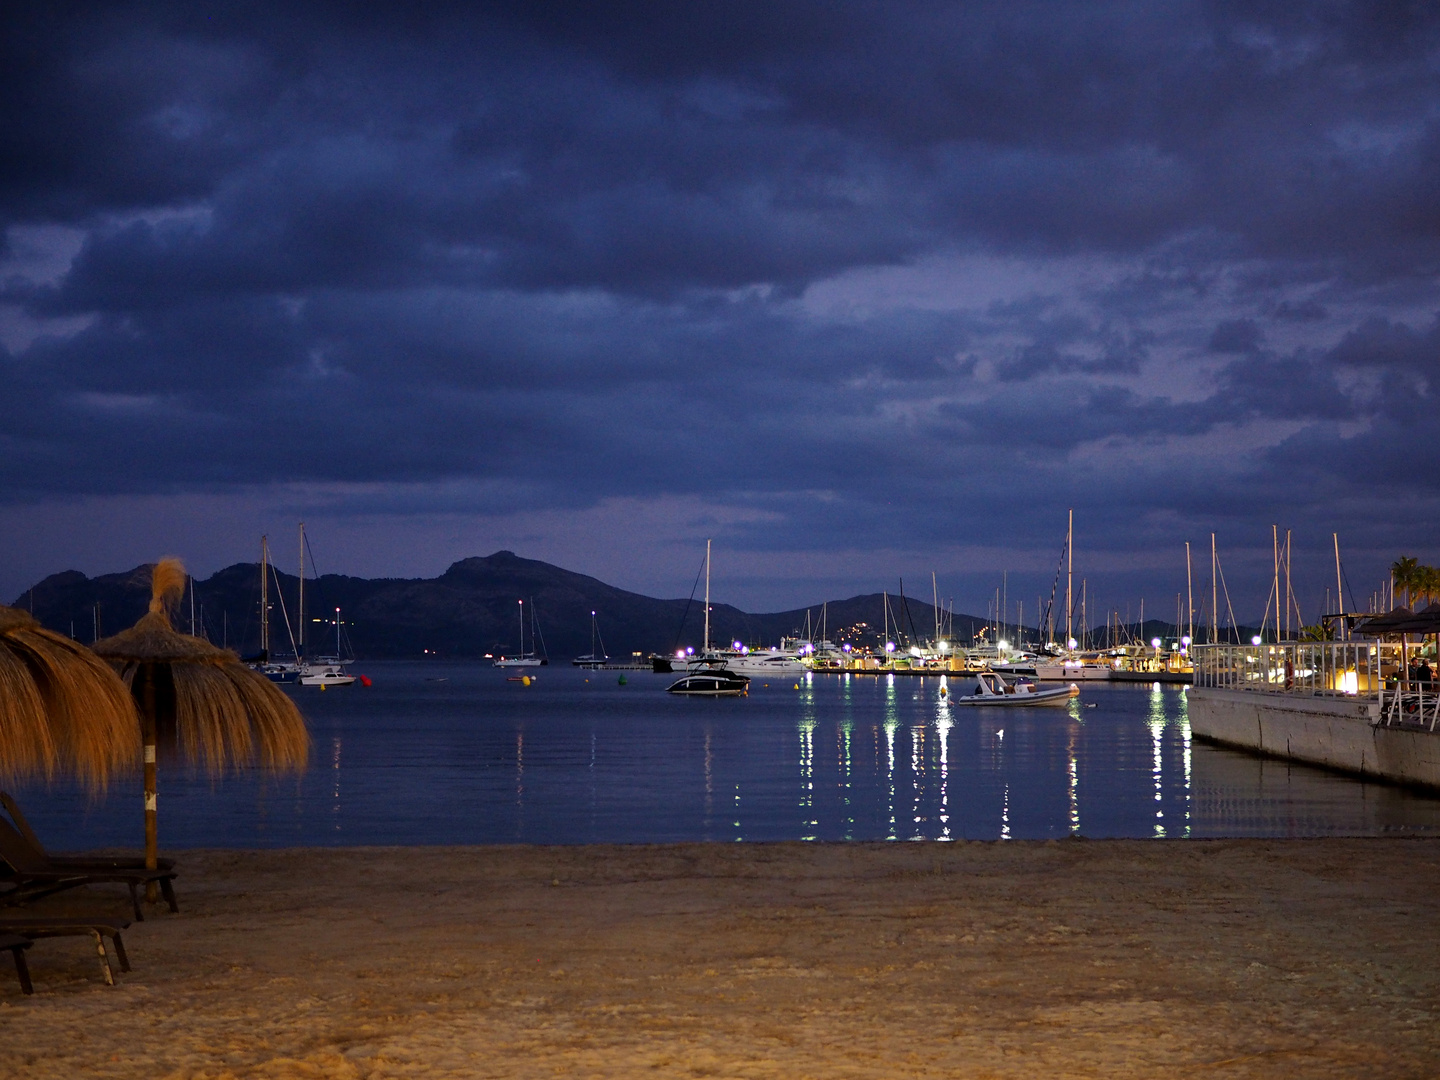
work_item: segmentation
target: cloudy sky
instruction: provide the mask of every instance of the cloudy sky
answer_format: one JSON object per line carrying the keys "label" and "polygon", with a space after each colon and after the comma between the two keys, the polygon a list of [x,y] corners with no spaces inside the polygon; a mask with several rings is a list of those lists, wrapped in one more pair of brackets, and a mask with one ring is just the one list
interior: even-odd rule
{"label": "cloudy sky", "polygon": [[1007,573],[1011,600],[1049,593],[1070,507],[1075,508],[1077,575],[1088,579],[1093,609],[1172,614],[1192,541],[1197,595],[1209,591],[1209,535],[1215,532],[1237,616],[1257,619],[1266,602],[1272,523],[1293,531],[1296,591],[1309,620],[1334,586],[1333,532],[1362,607],[1397,554],[1440,560],[1440,21],[1431,5],[1247,3],[545,3],[379,6],[287,3],[30,6],[0,18],[0,595],[64,568],[104,573],[177,551],[201,574],[255,554],[269,531],[288,570],[296,521],[307,520],[323,571],[429,576],[457,558],[507,547],[649,593],[686,595],[708,536],[716,538],[717,593],[755,611],[905,584],[976,612]]}

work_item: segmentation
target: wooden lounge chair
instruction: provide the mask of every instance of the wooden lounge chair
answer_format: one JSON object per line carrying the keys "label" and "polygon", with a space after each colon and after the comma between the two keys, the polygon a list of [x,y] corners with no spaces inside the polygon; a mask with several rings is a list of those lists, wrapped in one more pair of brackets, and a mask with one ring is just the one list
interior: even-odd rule
{"label": "wooden lounge chair", "polygon": [[10,891],[0,893],[0,904],[36,898],[88,883],[116,882],[128,885],[136,921],[143,921],[144,916],[139,899],[139,886],[157,882],[172,913],[179,910],[172,883],[177,875],[171,860],[161,860],[155,869],[146,868],[140,859],[82,855],[51,856],[45,851],[12,798],[0,791],[0,803],[10,815],[10,823],[0,817],[0,860],[10,868]]}
{"label": "wooden lounge chair", "polygon": [[[27,916],[23,917],[0,916],[0,942],[7,940],[13,935],[26,940],[26,944],[40,938],[87,935],[93,939],[106,984],[114,986],[113,970],[105,945],[105,937],[112,940],[121,972],[128,972],[130,967],[120,932],[131,924],[127,921],[108,920],[104,918]],[[28,993],[32,991],[27,967],[21,974],[22,988]],[[23,966],[21,955],[16,951],[17,969]]]}
{"label": "wooden lounge chair", "polygon": [[30,938],[18,935],[0,934],[0,951],[11,951],[22,990],[26,994],[33,994],[33,988],[24,952],[31,947],[32,942]]}

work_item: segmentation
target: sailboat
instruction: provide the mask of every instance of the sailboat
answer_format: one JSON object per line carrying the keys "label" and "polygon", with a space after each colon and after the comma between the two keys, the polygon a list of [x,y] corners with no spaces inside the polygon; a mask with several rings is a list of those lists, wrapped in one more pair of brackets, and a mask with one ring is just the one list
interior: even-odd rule
{"label": "sailboat", "polygon": [[269,613],[270,609],[268,587],[271,576],[275,576],[276,595],[280,602],[288,633],[290,625],[279,583],[270,559],[268,536],[262,536],[260,595],[261,625],[261,649],[257,661],[251,666],[272,682],[291,683],[298,680],[301,671],[293,634],[291,633],[291,652],[298,659],[290,661],[275,660],[272,655]]}
{"label": "sailboat", "polygon": [[494,661],[494,666],[501,668],[536,667],[548,665],[548,658],[536,655],[535,649],[536,635],[534,605],[532,598],[531,613],[531,648],[528,653],[525,648],[525,614],[523,598],[519,604],[520,650],[518,655],[511,657],[502,656]]}
{"label": "sailboat", "polygon": [[692,664],[684,677],[667,687],[669,693],[694,696],[719,697],[743,696],[748,693],[749,677],[727,670],[724,659],[713,651],[710,639],[710,567],[711,541],[707,539],[707,549],[705,570],[706,582],[704,613],[704,635],[702,652]]}
{"label": "sailboat", "polygon": [[[573,659],[571,665],[589,669],[597,669],[605,666],[608,660],[598,629],[598,622],[596,612],[592,610],[592,637],[590,653]],[[596,644],[599,640],[599,650],[597,651]]]}
{"label": "sailboat", "polygon": [[299,636],[296,648],[300,685],[325,687],[334,686],[348,686],[357,682],[357,677],[344,672],[344,667],[352,663],[352,659],[344,658],[341,609],[335,607],[336,649],[334,656],[318,655],[305,660],[304,655],[305,606],[304,602],[305,556],[308,546],[303,521],[299,526],[298,627]]}

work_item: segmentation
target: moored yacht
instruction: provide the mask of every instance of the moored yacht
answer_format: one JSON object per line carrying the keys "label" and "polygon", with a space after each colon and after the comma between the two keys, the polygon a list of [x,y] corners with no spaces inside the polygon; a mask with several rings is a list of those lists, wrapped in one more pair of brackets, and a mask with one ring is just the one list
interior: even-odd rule
{"label": "moored yacht", "polygon": [[537,636],[535,622],[535,612],[533,600],[530,614],[531,622],[531,649],[527,652],[525,648],[525,612],[523,598],[519,603],[520,651],[516,656],[502,656],[494,660],[493,666],[499,668],[524,668],[544,666],[548,665],[548,658],[542,655],[537,655],[535,649]]}
{"label": "moored yacht", "polygon": [[667,692],[679,695],[714,697],[736,697],[747,695],[750,680],[748,676],[728,669],[727,660],[712,650],[710,640],[710,561],[711,541],[707,539],[707,550],[705,568],[706,586],[705,591],[703,645],[701,654],[692,662],[684,676],[667,687]]}

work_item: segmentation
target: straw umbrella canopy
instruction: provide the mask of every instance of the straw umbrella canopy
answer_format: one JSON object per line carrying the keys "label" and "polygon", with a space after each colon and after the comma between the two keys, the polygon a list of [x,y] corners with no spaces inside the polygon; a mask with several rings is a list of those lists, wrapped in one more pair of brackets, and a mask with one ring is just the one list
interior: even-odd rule
{"label": "straw umbrella canopy", "polygon": [[236,653],[173,630],[166,607],[182,596],[187,576],[179,559],[163,558],[153,569],[150,610],[131,628],[94,644],[93,651],[113,664],[130,689],[139,711],[143,747],[147,867],[157,865],[156,783],[156,745],[161,737],[173,742],[191,765],[203,765],[215,776],[227,768],[257,763],[272,771],[302,771],[307,761],[310,742],[305,723],[294,703],[270,681],[241,663]]}
{"label": "straw umbrella canopy", "polygon": [[130,693],[112,669],[82,645],[42,627],[29,613],[0,605],[0,777],[7,782],[37,776],[50,780],[59,772],[75,775],[92,791],[104,790],[112,776],[132,769],[140,746],[138,722]]}

